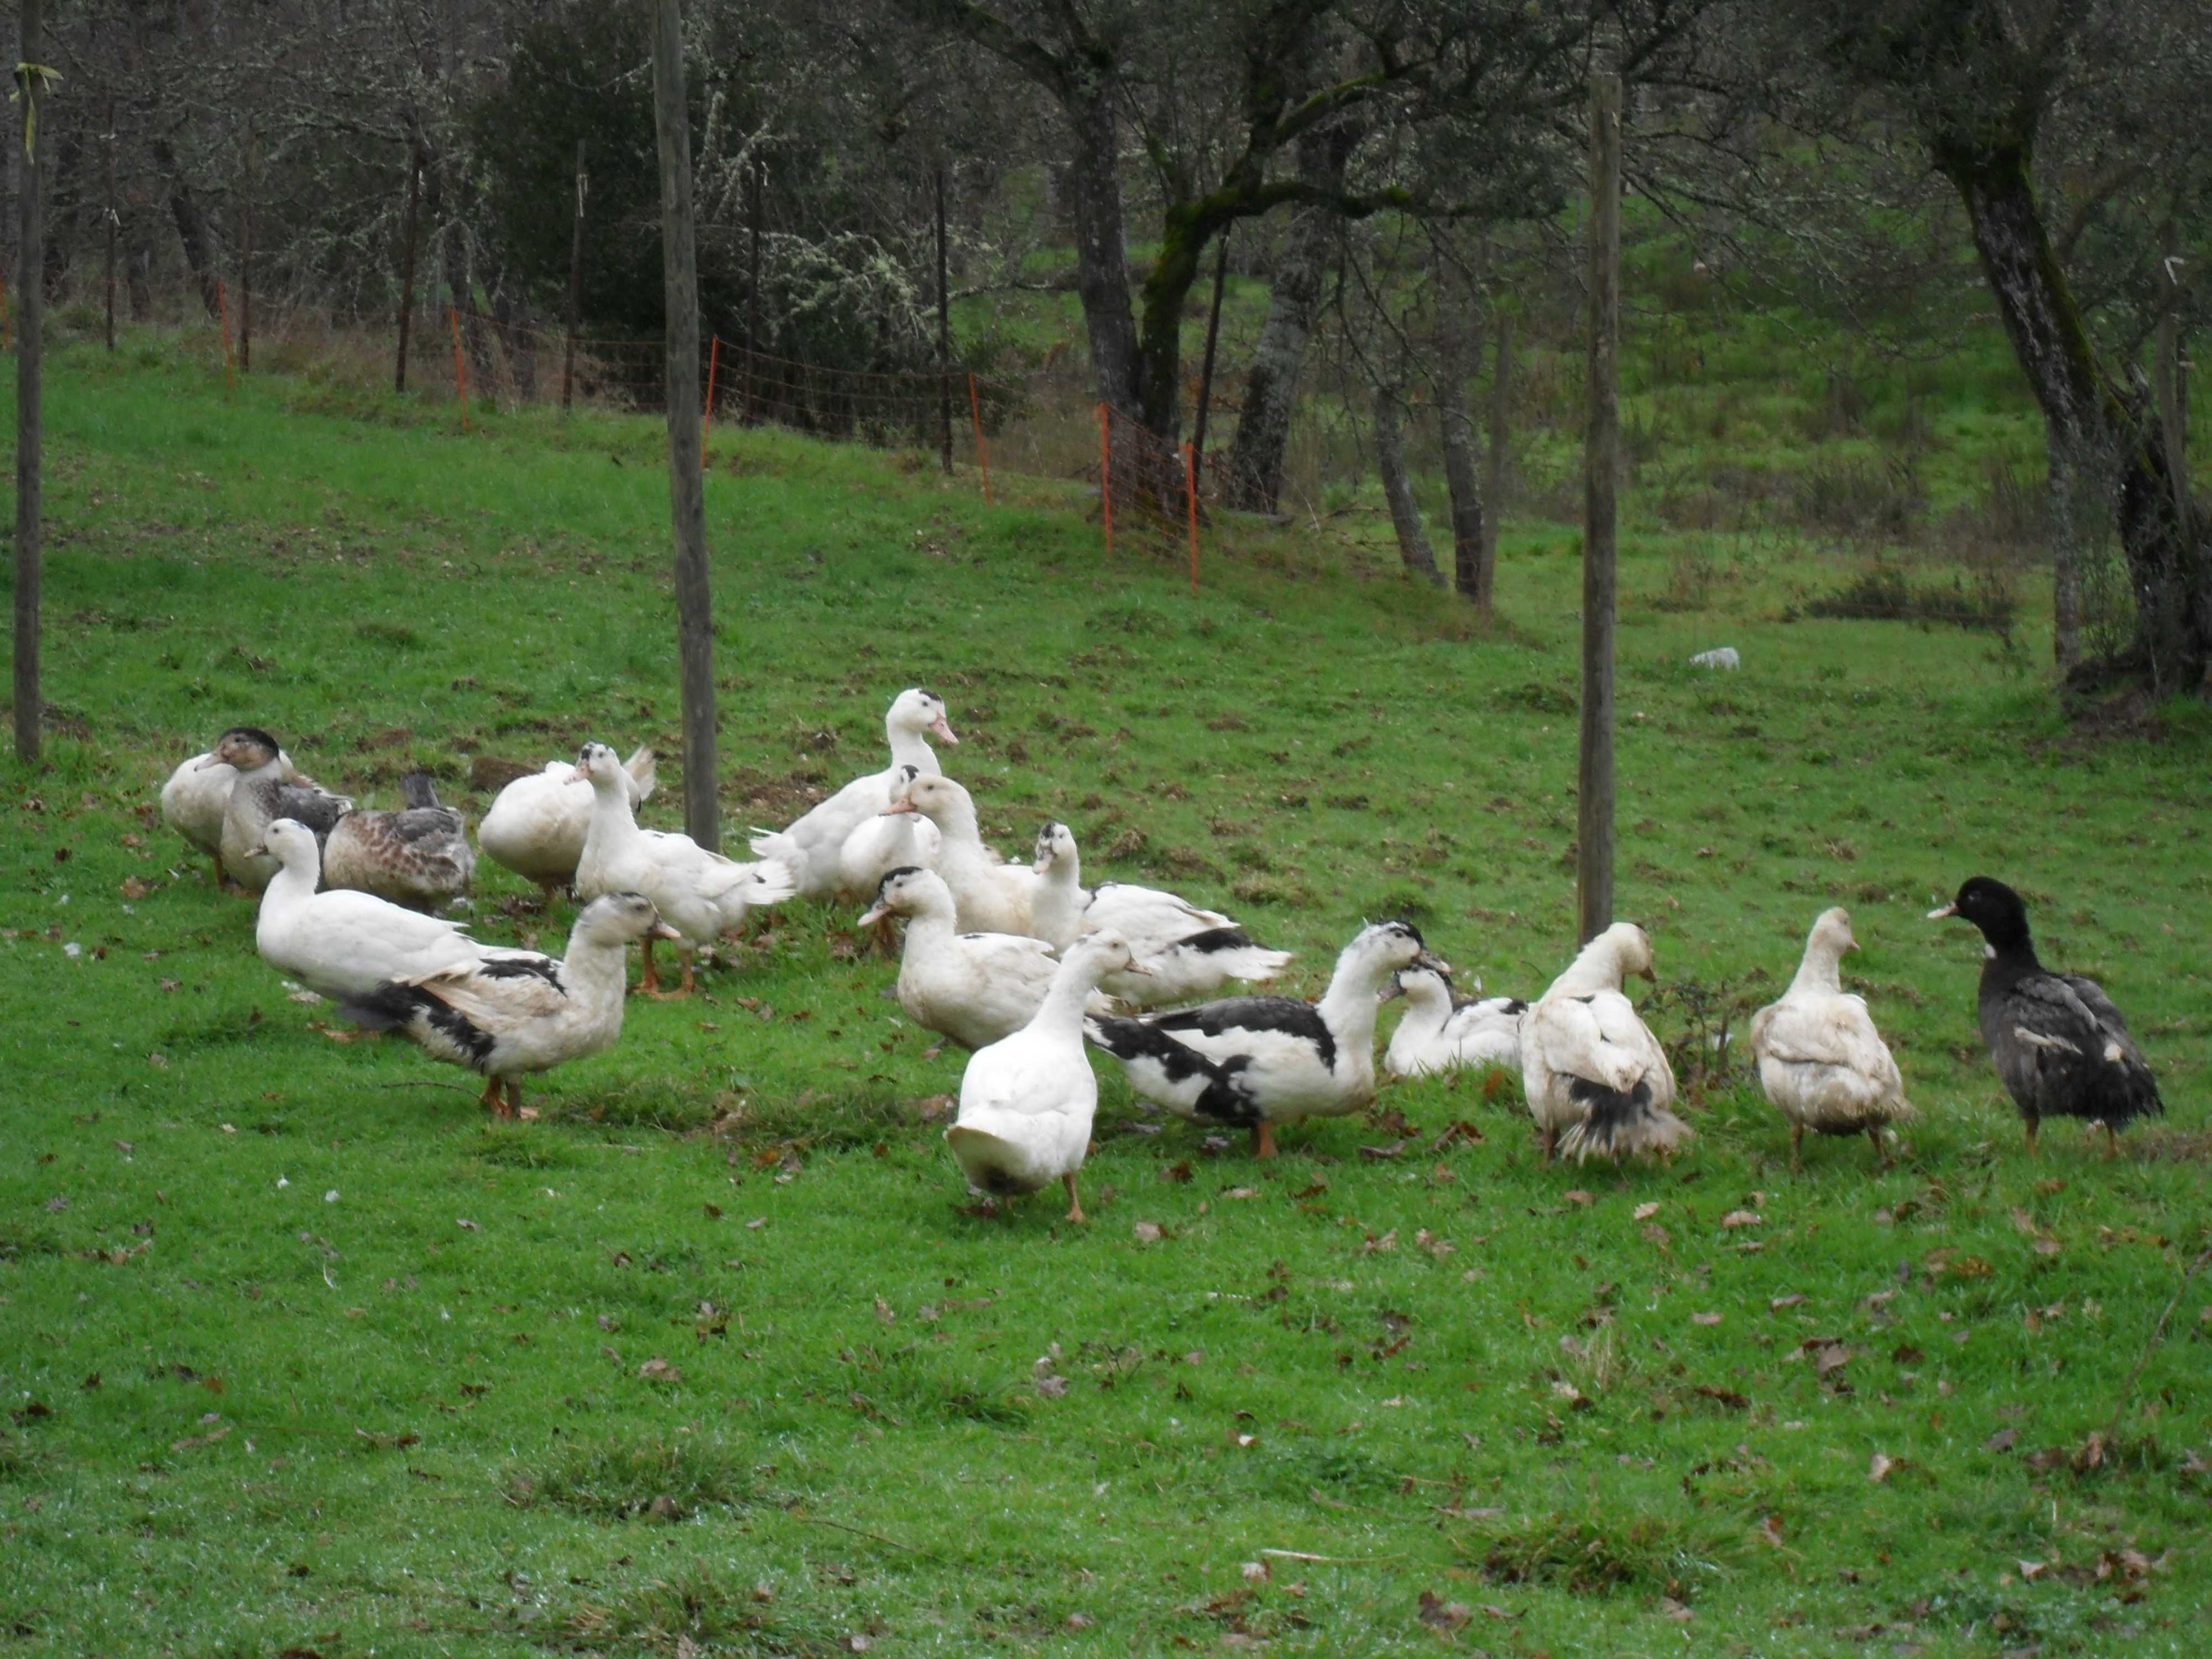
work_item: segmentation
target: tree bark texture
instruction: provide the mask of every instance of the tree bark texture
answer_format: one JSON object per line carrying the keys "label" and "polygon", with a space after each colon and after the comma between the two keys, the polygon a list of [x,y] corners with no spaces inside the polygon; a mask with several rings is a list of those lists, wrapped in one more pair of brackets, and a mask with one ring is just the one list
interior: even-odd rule
{"label": "tree bark texture", "polygon": [[[1248,368],[1237,426],[1227,463],[1232,504],[1245,510],[1272,514],[1279,509],[1287,443],[1305,356],[1321,310],[1327,274],[1340,240],[1342,216],[1323,205],[1301,205],[1294,210],[1272,275],[1269,306]],[[1346,165],[1356,141],[1347,131],[1304,137],[1297,146],[1300,174],[1334,190],[1343,188]]]}
{"label": "tree bark texture", "polygon": [[1480,613],[1486,621],[1492,612],[1500,520],[1504,504],[1508,457],[1510,386],[1512,366],[1510,317],[1502,313],[1498,315],[1492,380],[1489,404],[1488,453],[1485,484],[1486,513],[1483,528],[1483,589],[1476,599]]}
{"label": "tree bark texture", "polygon": [[2074,453],[2108,457],[2100,483],[2128,567],[2136,615],[2131,643],[2117,661],[2082,665],[2078,673],[2098,677],[2116,672],[2156,691],[2212,689],[2212,556],[2204,516],[2185,505],[2185,492],[2177,492],[2158,413],[2126,398],[2100,365],[2039,213],[2024,143],[1975,143],[1941,136],[1930,145],[1936,165],[1958,191],[1967,213],[1975,246],[2016,358],[2052,430],[2053,441]]}
{"label": "tree bark texture", "polygon": [[1069,207],[1077,244],[1079,296],[1084,315],[1099,400],[1128,413],[1141,413],[1138,344],[1125,239],[1123,209],[1118,167],[1117,128],[1110,89],[1101,85],[1087,96],[1063,104],[1072,131]]}
{"label": "tree bark texture", "polygon": [[1427,536],[1406,463],[1402,426],[1403,409],[1396,387],[1376,386],[1373,394],[1373,433],[1378,467],[1395,535],[1404,561],[1410,571],[1440,586],[1443,580]]}
{"label": "tree bark texture", "polygon": [[665,376],[684,750],[685,831],[702,848],[719,850],[714,691],[712,667],[712,617],[703,507],[698,302],[690,155],[679,0],[657,0],[653,61],[665,300]]}
{"label": "tree bark texture", "polygon": [[[46,94],[36,73],[18,70],[18,146],[17,386],[12,684],[14,738],[18,761],[36,762],[41,750],[42,359],[44,202],[40,171],[43,147],[33,144],[37,108]],[[30,66],[43,62],[42,0],[20,0],[19,63]]]}
{"label": "tree bark texture", "polygon": [[148,149],[161,174],[172,218],[177,232],[179,247],[210,319],[219,316],[221,303],[206,214],[185,179],[182,165],[173,146],[165,138],[150,138]]}
{"label": "tree bark texture", "polygon": [[1476,604],[1480,614],[1486,619],[1490,612],[1491,583],[1486,563],[1486,505],[1478,474],[1475,427],[1468,400],[1468,386],[1479,355],[1477,322],[1459,273],[1440,263],[1436,273],[1438,286],[1437,409],[1454,546],[1454,586],[1457,593]]}

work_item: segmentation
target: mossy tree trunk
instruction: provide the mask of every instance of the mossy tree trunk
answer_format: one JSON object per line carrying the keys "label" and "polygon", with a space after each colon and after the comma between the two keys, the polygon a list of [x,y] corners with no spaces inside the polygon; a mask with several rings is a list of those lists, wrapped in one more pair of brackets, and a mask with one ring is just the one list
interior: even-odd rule
{"label": "mossy tree trunk", "polygon": [[2033,191],[2027,139],[2014,135],[1986,138],[1946,131],[1931,142],[1932,159],[1960,195],[1982,267],[2018,362],[2051,428],[2054,448],[2075,457],[2105,458],[2100,482],[2127,564],[2136,613],[2132,640],[2118,658],[2079,665],[2070,678],[2081,687],[2117,678],[2141,683],[2154,693],[2212,689],[2212,560],[2205,517],[2175,488],[2158,412],[2144,400],[2126,396],[2101,365],[2051,243]]}

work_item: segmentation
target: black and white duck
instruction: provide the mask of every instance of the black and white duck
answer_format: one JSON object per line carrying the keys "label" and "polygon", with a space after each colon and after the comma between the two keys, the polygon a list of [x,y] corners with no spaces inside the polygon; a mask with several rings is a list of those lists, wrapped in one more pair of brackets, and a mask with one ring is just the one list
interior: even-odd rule
{"label": "black and white duck", "polygon": [[1031,932],[1057,947],[1065,948],[1090,930],[1109,927],[1126,938],[1145,968],[1139,975],[1109,974],[1102,988],[1127,1006],[1140,1008],[1179,1003],[1213,993],[1232,980],[1262,981],[1275,976],[1292,958],[1291,953],[1260,945],[1229,916],[1194,905],[1171,892],[1133,884],[1107,881],[1091,890],[1082,886],[1079,851],[1069,826],[1057,821],[1046,823],[1037,836],[1032,868],[1040,878],[1031,900]]}
{"label": "black and white duck", "polygon": [[1858,948],[1846,909],[1832,907],[1815,920],[1799,968],[1784,997],[1756,1012],[1748,1027],[1751,1048],[1766,1096],[1791,1125],[1791,1170],[1799,1169],[1802,1139],[1808,1130],[1830,1136],[1867,1134],[1880,1158],[1887,1161],[1881,1133],[1887,1125],[1917,1115],[1904,1095],[1901,1076],[1862,998],[1842,988],[1838,963],[1843,953]]}
{"label": "black and white duck", "polygon": [[625,947],[634,939],[676,937],[643,895],[625,891],[602,896],[586,906],[575,920],[563,957],[506,951],[481,961],[382,984],[368,995],[348,1001],[348,1012],[366,1025],[400,1030],[434,1058],[477,1071],[488,1079],[480,1103],[500,1117],[515,1117],[521,1100],[519,1079],[607,1048],[620,1036],[625,1006]]}
{"label": "black and white duck", "polygon": [[2137,1116],[2163,1113],[2163,1106],[2154,1075],[2118,1010],[2094,980],[2044,969],[2033,946],[2024,902],[2014,890],[1994,878],[1978,875],[1963,883],[1953,902],[1929,912],[1929,920],[1957,915],[1973,923],[1984,934],[1986,951],[1978,999],[1978,1024],[1986,1048],[2023,1118],[2029,1155],[2035,1153],[2039,1121],[2045,1117],[2075,1117],[2101,1124],[2106,1132],[2108,1154],[2117,1151],[2117,1130]]}
{"label": "black and white duck", "polygon": [[1521,1030],[1521,1059],[1526,1101],[1541,1136],[1543,1162],[1559,1156],[1656,1154],[1665,1159],[1692,1137],[1692,1130],[1671,1111],[1677,1088],[1667,1055],[1620,988],[1630,973],[1655,979],[1651,942],[1640,927],[1620,921],[1595,936],[1523,1017]]}
{"label": "black and white duck", "polygon": [[1340,955],[1328,988],[1317,1004],[1285,996],[1242,996],[1140,1017],[1094,1016],[1085,1022],[1088,1039],[1116,1058],[1135,1091],[1183,1116],[1248,1127],[1258,1157],[1273,1157],[1277,1122],[1355,1112],[1372,1102],[1376,1086],[1374,1042],[1378,992],[1399,969],[1419,964],[1449,974],[1449,966],[1428,952],[1419,931],[1409,922],[1391,921],[1365,927]]}

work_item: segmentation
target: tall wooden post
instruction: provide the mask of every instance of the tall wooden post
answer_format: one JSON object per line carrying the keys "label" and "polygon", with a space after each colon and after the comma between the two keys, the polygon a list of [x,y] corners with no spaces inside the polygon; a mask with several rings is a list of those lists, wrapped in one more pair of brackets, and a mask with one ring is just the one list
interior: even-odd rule
{"label": "tall wooden post", "polygon": [[757,419],[754,401],[755,360],[759,349],[762,226],[764,190],[764,162],[756,156],[749,182],[749,230],[750,239],[744,385],[742,420],[749,426]]}
{"label": "tall wooden post", "polygon": [[1590,106],[1590,212],[1582,658],[1577,827],[1578,938],[1586,943],[1613,921],[1614,781],[1615,486],[1620,457],[1617,392],[1621,86],[1618,74],[1605,71],[1593,77]]}
{"label": "tall wooden post", "polygon": [[13,615],[13,720],[16,757],[27,763],[39,759],[41,747],[40,602],[42,517],[42,336],[44,235],[41,168],[36,141],[37,113],[46,89],[39,66],[43,58],[41,0],[20,0],[19,67],[15,73],[21,120],[19,204],[19,259],[16,279],[17,402]]}
{"label": "tall wooden post", "polygon": [[112,98],[107,103],[105,131],[105,337],[106,349],[112,353],[115,348],[115,319],[117,251],[119,221],[116,182],[117,118],[114,103]]}
{"label": "tall wooden post", "polygon": [[1476,596],[1479,615],[1486,622],[1492,614],[1499,529],[1504,491],[1508,449],[1511,368],[1511,325],[1510,316],[1501,311],[1498,316],[1494,369],[1488,410],[1488,447],[1486,469],[1482,560],[1480,592]]}
{"label": "tall wooden post", "polygon": [[400,299],[397,323],[397,343],[395,369],[395,392],[404,393],[405,390],[410,337],[412,319],[418,242],[420,192],[424,157],[419,134],[410,140],[408,192],[404,226]]}
{"label": "tall wooden post", "polygon": [[561,398],[563,412],[571,408],[577,335],[580,329],[581,275],[585,213],[588,188],[586,139],[578,138],[574,179],[571,257],[567,299],[566,329]]}
{"label": "tall wooden post", "polygon": [[240,373],[250,373],[252,310],[252,266],[254,243],[254,196],[258,157],[258,134],[249,128],[242,205],[243,219],[240,270],[241,297],[239,343],[239,362]]}
{"label": "tall wooden post", "polygon": [[948,477],[952,471],[952,442],[949,319],[948,267],[946,234],[945,173],[941,161],[934,172],[937,300],[939,339],[941,468]]}
{"label": "tall wooden post", "polygon": [[1210,401],[1210,391],[1215,367],[1220,317],[1223,305],[1230,232],[1224,228],[1218,243],[1216,264],[1203,354],[1200,381],[1196,404],[1189,471],[1192,476],[1192,492],[1194,501],[1196,474],[1203,465],[1206,433]]}
{"label": "tall wooden post", "polygon": [[709,850],[719,850],[713,639],[701,460],[701,404],[698,309],[690,152],[679,0],[657,0],[653,52],[656,124],[659,166],[665,311],[665,374],[672,514],[675,546],[674,573],[681,685],[685,828],[694,841]]}

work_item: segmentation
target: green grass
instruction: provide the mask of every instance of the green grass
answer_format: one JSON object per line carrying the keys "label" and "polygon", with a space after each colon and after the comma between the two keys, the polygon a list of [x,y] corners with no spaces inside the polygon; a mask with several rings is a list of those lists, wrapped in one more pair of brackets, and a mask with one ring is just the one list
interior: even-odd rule
{"label": "green grass", "polygon": [[[1818,909],[1847,902],[1864,951],[1850,962],[1925,1116],[1887,1173],[1856,1144],[1818,1146],[1793,1180],[1784,1130],[1738,1072],[1717,1078],[1692,1115],[1700,1140],[1673,1170],[1538,1170],[1516,1092],[1464,1079],[1389,1089],[1381,1117],[1291,1132],[1275,1164],[1139,1114],[1108,1075],[1080,1230],[1042,1200],[993,1220],[969,1213],[939,1131],[961,1063],[894,1018],[889,963],[854,955],[848,910],[791,906],[690,1004],[634,1006],[622,1044],[532,1091],[537,1123],[485,1122],[467,1079],[392,1041],[337,1042],[252,953],[252,915],[160,829],[152,803],[167,768],[237,720],[267,725],[324,781],[385,804],[415,763],[464,800],[471,752],[544,760],[589,737],[676,747],[661,438],[650,421],[495,416],[467,440],[420,409],[293,380],[221,391],[203,362],[148,342],[118,364],[69,348],[49,364],[48,762],[5,773],[0,951],[8,1131],[0,1158],[0,1652],[725,1653],[1135,1651],[1257,1644],[1288,1652],[2193,1652],[2206,1604],[2203,1279],[2130,1376],[2204,1237],[2208,723],[2200,708],[2092,740],[2055,717],[2036,601],[2014,641],[1900,623],[1785,619],[1856,572],[1784,537],[1691,537],[1639,518],[1625,539],[1620,658],[1620,908],[1655,931],[1666,1038],[1780,986]],[[1510,526],[1493,638],[1372,561],[1231,526],[1191,599],[1173,566],[1098,556],[1095,528],[1045,486],[998,510],[898,459],[720,431],[710,482],[726,826],[787,816],[796,787],[878,766],[884,702],[918,681],[951,699],[956,767],[1006,845],[1064,817],[1103,871],[1167,879],[1300,952],[1292,983],[1311,992],[1362,916],[1402,913],[1493,990],[1540,990],[1570,945],[1577,568],[1564,526]],[[2034,1165],[1973,1035],[1977,939],[1920,914],[1978,868],[2027,891],[2047,955],[2104,979],[2154,1056],[2170,1111],[2108,1164],[2056,1128]],[[489,866],[476,904],[486,938],[557,939],[567,922]],[[1746,666],[1713,679],[1684,659],[1725,641]],[[675,823],[675,766],[647,816]]]}

